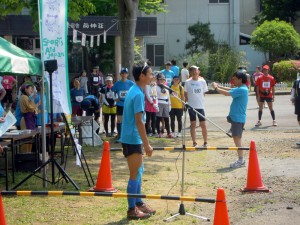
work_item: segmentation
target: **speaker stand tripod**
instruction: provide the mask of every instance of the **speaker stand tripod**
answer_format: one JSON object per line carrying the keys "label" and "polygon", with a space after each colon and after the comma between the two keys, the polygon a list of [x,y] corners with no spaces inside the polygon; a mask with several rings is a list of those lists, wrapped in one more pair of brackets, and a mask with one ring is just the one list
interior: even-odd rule
{"label": "speaker stand tripod", "polygon": [[[181,191],[181,196],[185,195],[184,194],[184,184],[185,160],[186,145],[185,144],[185,128],[184,130],[186,123],[186,114],[187,112],[185,110],[184,115],[184,119],[183,128],[181,132],[183,133],[182,136],[182,172]],[[196,218],[201,219],[208,221],[210,221],[210,219],[203,216],[201,216],[193,214],[186,212],[185,207],[183,201],[181,201],[178,213],[175,214],[168,218],[164,219],[165,222],[169,221],[177,217],[182,215],[186,215],[191,216]],[[186,107],[191,107],[179,98],[177,96],[173,96],[175,97],[181,101],[185,106]]]}

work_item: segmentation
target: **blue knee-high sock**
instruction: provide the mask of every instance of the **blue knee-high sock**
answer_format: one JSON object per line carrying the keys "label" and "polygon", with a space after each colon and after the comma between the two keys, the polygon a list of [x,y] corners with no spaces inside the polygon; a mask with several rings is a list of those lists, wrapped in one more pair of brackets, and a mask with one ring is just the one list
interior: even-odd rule
{"label": "blue knee-high sock", "polygon": [[[136,180],[129,179],[127,189],[127,193],[132,194],[136,194],[137,192],[138,181]],[[130,209],[134,209],[136,204],[136,198],[128,198],[128,208]]]}
{"label": "blue knee-high sock", "polygon": [[[137,188],[137,192],[136,192],[137,194],[141,194],[142,178],[142,177],[144,170],[144,164],[142,164],[140,168],[138,170],[137,183],[138,181]],[[136,198],[136,204],[140,204],[143,203],[142,198]]]}

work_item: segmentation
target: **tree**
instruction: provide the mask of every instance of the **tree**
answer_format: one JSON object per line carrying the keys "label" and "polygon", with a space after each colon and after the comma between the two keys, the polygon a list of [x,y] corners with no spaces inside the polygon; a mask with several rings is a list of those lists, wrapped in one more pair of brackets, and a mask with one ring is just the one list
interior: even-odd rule
{"label": "tree", "polygon": [[271,21],[266,21],[261,25],[254,30],[251,35],[251,41],[250,43],[253,48],[264,53],[269,53],[270,60],[272,61],[276,60],[280,58],[288,58],[294,55],[300,48],[300,37],[292,25],[284,21],[275,20]]}
{"label": "tree", "polygon": [[122,62],[122,66],[127,67],[132,72],[132,67],[134,63],[134,42],[137,16],[138,8],[148,14],[152,13],[165,12],[165,10],[161,4],[160,0],[117,0],[118,8],[118,12],[119,20],[121,31],[121,46]]}
{"label": "tree", "polygon": [[191,36],[193,36],[192,40],[188,41],[186,45],[186,49],[188,49],[190,54],[194,54],[198,52],[200,49],[205,52],[206,50],[214,51],[217,45],[216,41],[214,39],[214,34],[212,34],[210,28],[210,24],[208,23],[204,23],[197,22],[197,23],[193,25],[188,27],[188,32],[189,32]]}
{"label": "tree", "polygon": [[[69,0],[68,15],[74,21],[78,21],[81,16],[92,15],[99,15],[103,16],[108,15],[118,15],[121,31],[121,39],[122,65],[130,69],[132,68],[134,61],[134,43],[137,13],[139,9],[147,14],[154,13],[166,12],[165,7],[161,0],[119,0],[115,1],[107,0]],[[37,0],[0,0],[0,8],[1,10],[0,15],[5,16],[10,13],[19,14],[23,8],[28,8],[35,24],[36,31],[38,28],[38,11]]]}
{"label": "tree", "polygon": [[[24,8],[28,8],[30,12],[31,17],[33,18],[35,31],[38,31],[38,0],[0,0],[0,16],[5,16],[12,13],[17,15],[21,13],[21,12]],[[85,16],[94,12],[95,12],[95,7],[91,2],[90,0],[69,0],[68,3],[68,15],[72,20],[77,21],[79,20],[81,16]]]}
{"label": "tree", "polygon": [[299,0],[275,0],[277,1],[271,0],[261,0],[261,6],[262,10],[258,14],[253,17],[254,21],[255,24],[260,25],[265,21],[267,20],[272,21],[270,20],[278,19],[284,21],[289,22],[293,24],[299,17],[298,13],[296,12],[300,10],[300,7]]}

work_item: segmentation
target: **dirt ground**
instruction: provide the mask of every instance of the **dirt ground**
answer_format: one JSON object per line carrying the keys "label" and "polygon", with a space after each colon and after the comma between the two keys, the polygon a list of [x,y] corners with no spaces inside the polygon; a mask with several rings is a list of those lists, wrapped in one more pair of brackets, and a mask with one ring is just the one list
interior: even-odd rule
{"label": "dirt ground", "polygon": [[[227,205],[231,224],[241,225],[260,224],[265,224],[280,225],[287,224],[292,225],[300,224],[300,148],[295,143],[299,141],[300,135],[299,130],[289,130],[283,131],[270,129],[267,131],[247,130],[244,134],[244,147],[252,140],[255,140],[260,170],[263,184],[271,191],[268,193],[261,193],[243,194],[238,190],[245,187],[248,167],[248,160],[246,160],[246,167],[233,170],[227,167],[226,163],[231,162],[236,153],[230,154],[225,152],[214,151],[210,151],[208,159],[204,166],[207,166],[211,171],[214,167],[217,173],[215,177],[219,179],[218,185],[226,190]],[[222,134],[216,133],[216,138],[214,138],[214,146],[221,146],[225,143],[230,143],[227,137]],[[246,159],[249,158],[249,152],[246,152]],[[245,186],[238,186],[242,183]]]}

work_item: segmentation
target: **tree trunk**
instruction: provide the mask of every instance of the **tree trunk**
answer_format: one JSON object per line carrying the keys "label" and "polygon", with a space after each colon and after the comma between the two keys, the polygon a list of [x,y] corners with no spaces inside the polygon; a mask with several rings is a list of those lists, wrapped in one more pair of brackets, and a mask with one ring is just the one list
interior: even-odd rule
{"label": "tree trunk", "polygon": [[136,27],[137,13],[139,2],[139,0],[118,0],[118,10],[121,33],[121,57],[122,67],[127,67],[129,70],[129,79],[133,79],[132,72],[132,70],[134,62],[134,43],[135,33]]}

